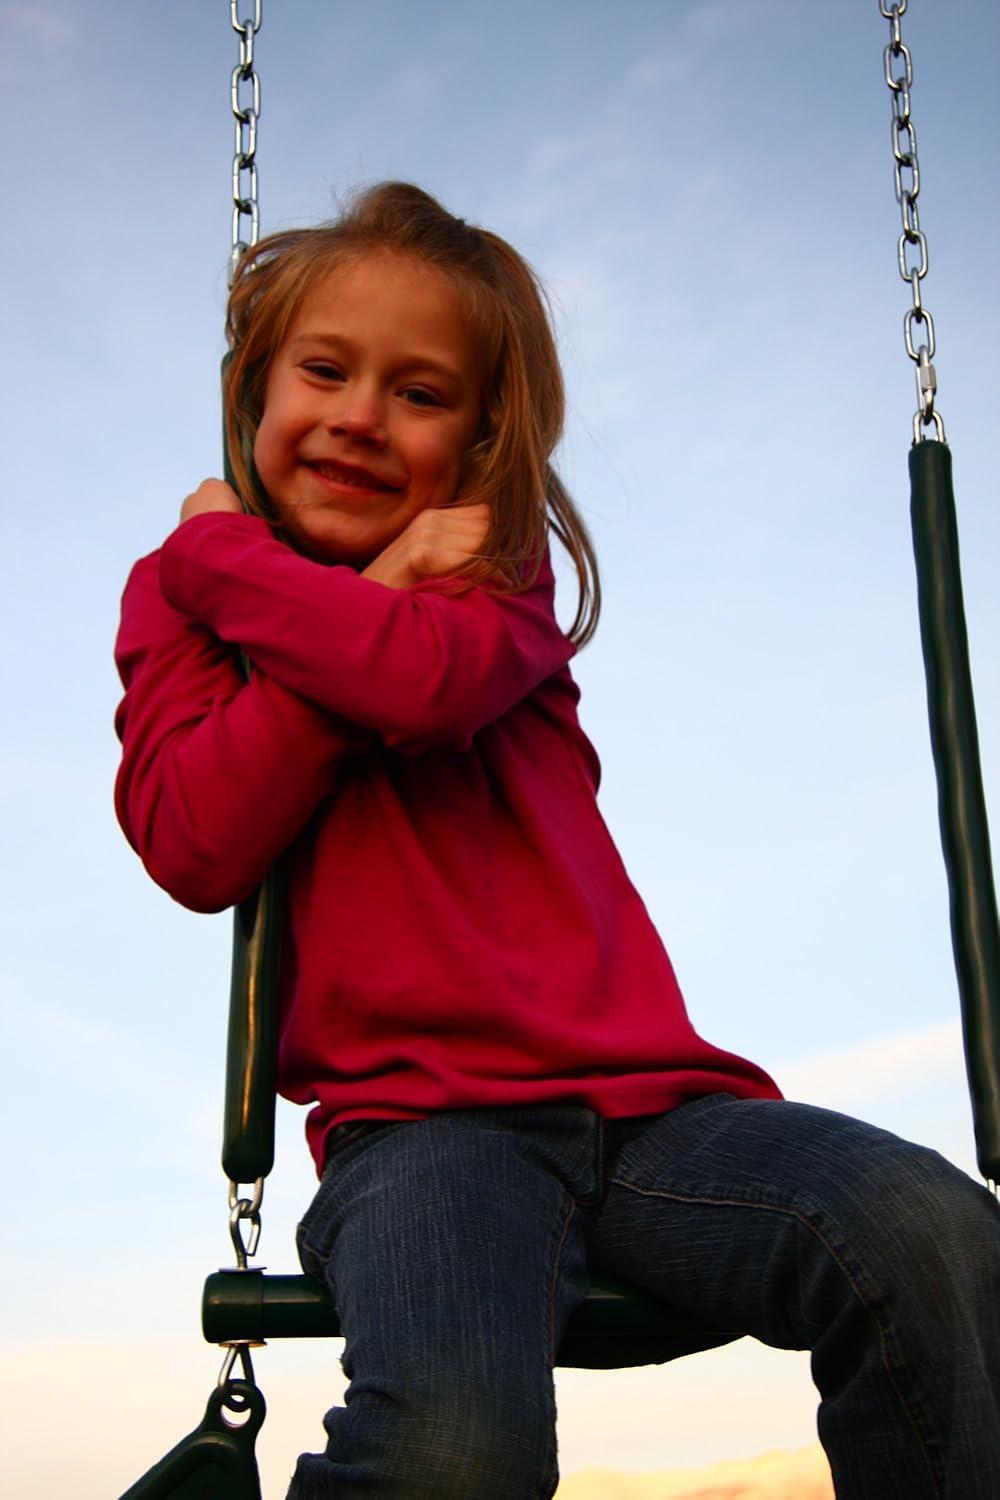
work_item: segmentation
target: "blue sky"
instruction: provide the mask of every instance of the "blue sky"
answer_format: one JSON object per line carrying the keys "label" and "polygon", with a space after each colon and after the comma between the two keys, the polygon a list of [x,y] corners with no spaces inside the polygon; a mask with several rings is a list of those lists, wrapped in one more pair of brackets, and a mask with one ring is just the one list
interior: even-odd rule
{"label": "blue sky", "polygon": [[[259,150],[263,228],[321,220],[351,186],[395,175],[419,181],[464,217],[499,230],[533,261],[552,291],[571,400],[561,466],[594,532],[605,575],[605,621],[578,665],[583,717],[604,762],[603,810],[673,957],[699,1029],[771,1067],[789,1092],[881,1120],[972,1166],[916,619],[905,472],[915,389],[901,334],[908,293],[898,275],[882,19],[875,1],[812,7],[789,0],[548,0],[544,3],[271,0],[257,47],[264,95]],[[116,1493],[197,1418],[217,1367],[196,1330],[201,1277],[229,1256],[218,1144],[229,921],[189,916],[150,884],[113,823],[113,642],[120,591],[131,562],[168,534],[184,494],[219,467],[217,380],[229,231],[229,73],[237,53],[226,4],[0,0],[7,326],[4,422],[4,869],[2,949],[8,1155],[3,1240],[10,1276],[0,1360],[16,1386],[8,1491],[52,1492],[70,1460],[79,1500]],[[937,324],[940,401],[953,453],[987,796],[1000,818],[999,516],[995,475],[996,179],[1000,13],[991,0],[913,1],[906,16],[930,265],[924,296]],[[662,1371],[560,1380],[565,1463],[657,1467],[810,1440],[814,1401],[802,1360],[744,1347]],[[272,1406],[266,1460],[274,1494],[297,1446],[314,1444],[337,1353],[315,1346],[262,1352],[258,1369]],[[268,1189],[264,1260],[292,1268],[292,1227],[312,1188],[298,1117],[282,1112],[280,1174]],[[40,1443],[53,1389],[72,1392],[72,1442]]]}

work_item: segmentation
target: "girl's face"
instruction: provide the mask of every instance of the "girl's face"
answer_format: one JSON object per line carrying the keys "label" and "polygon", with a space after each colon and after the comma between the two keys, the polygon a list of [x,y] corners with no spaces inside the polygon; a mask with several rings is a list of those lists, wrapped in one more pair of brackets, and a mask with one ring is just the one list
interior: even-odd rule
{"label": "girl's face", "polygon": [[454,288],[442,273],[414,258],[379,250],[331,271],[306,297],[270,367],[254,455],[259,477],[294,544],[305,554],[323,562],[365,566],[405,529],[420,510],[448,505],[456,496],[465,455],[476,438],[480,422],[480,375],[475,349]]}

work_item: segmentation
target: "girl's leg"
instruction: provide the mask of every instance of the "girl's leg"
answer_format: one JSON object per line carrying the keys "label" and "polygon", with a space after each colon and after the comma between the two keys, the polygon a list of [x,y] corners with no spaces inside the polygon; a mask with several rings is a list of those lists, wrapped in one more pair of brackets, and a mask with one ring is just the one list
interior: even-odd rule
{"label": "girl's leg", "polygon": [[819,1427],[840,1500],[995,1500],[1000,1494],[1000,1211],[989,1194],[936,1154],[848,1117],[798,1104],[712,1096],[667,1114],[625,1145],[611,1168],[608,1195],[588,1245],[592,1262],[715,1326],[748,1333],[776,1347],[809,1348],[820,1397]]}
{"label": "girl's leg", "polygon": [[299,1231],[304,1268],[330,1284],[345,1333],[344,1369],[350,1380],[345,1405],[326,1414],[327,1451],[300,1458],[288,1497],[299,1500],[548,1500],[557,1485],[552,1357],[568,1316],[587,1291],[581,1215],[576,1199],[587,1197],[593,1161],[594,1118],[583,1110],[509,1111],[455,1114],[361,1131],[329,1163],[319,1193]]}

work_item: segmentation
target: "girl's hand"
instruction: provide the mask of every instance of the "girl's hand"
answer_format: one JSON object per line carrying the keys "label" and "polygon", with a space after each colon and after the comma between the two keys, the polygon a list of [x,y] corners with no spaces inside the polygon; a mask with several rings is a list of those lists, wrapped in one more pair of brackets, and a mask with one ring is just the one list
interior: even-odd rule
{"label": "girl's hand", "polygon": [[396,539],[391,542],[360,574],[392,588],[406,588],[428,577],[447,576],[458,572],[471,560],[480,555],[490,526],[490,508],[484,504],[442,508],[430,508],[418,513]]}
{"label": "girl's hand", "polygon": [[181,507],[180,518],[181,524],[197,515],[215,511],[242,513],[242,505],[235,491],[221,479],[205,479],[199,486],[196,491],[186,497]]}

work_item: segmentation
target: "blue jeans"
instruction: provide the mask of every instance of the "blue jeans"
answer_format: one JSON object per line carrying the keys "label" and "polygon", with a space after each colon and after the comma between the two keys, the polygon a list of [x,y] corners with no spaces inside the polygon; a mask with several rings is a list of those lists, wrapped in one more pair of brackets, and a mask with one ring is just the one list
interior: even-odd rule
{"label": "blue jeans", "polygon": [[301,1263],[332,1289],[345,1331],[346,1405],[326,1414],[327,1451],[299,1458],[289,1500],[543,1500],[557,1484],[553,1361],[567,1318],[587,1292],[587,1265],[613,1274],[714,1327],[742,1331],[776,1347],[812,1350],[812,1371],[821,1396],[819,1428],[840,1500],[995,1500],[1000,1494],[1000,1211],[991,1196],[936,1154],[853,1119],[804,1105],[713,1095],[659,1117],[606,1122],[583,1107],[566,1106],[454,1112],[413,1123],[347,1126],[336,1133],[321,1187],[300,1228]]}

